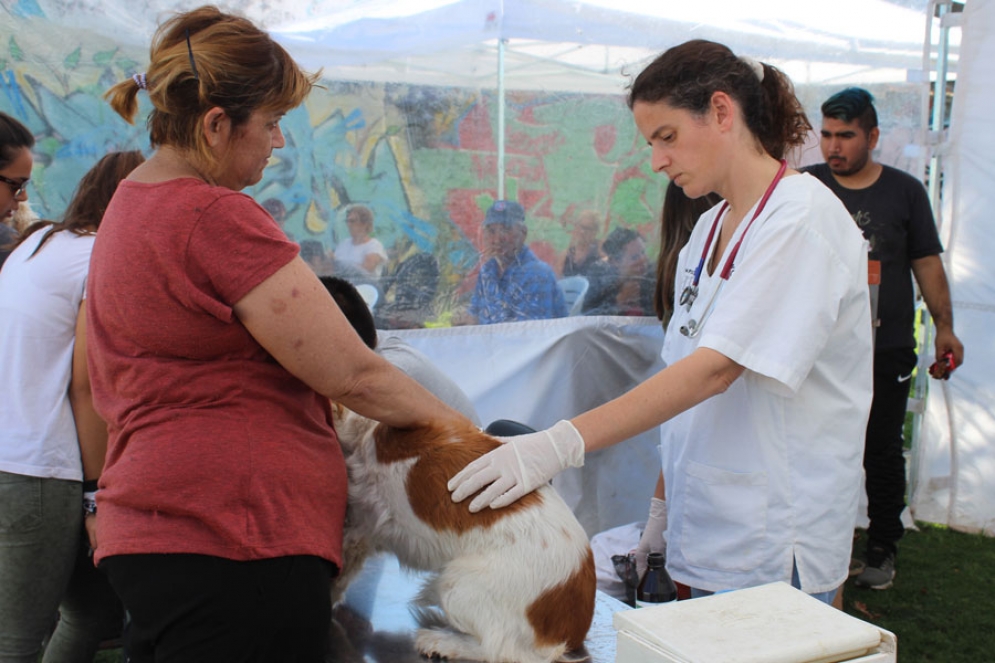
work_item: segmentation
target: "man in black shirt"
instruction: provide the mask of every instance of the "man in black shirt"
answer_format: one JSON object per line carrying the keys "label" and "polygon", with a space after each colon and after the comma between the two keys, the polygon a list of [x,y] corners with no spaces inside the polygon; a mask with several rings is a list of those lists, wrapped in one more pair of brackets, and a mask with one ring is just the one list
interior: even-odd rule
{"label": "man in black shirt", "polygon": [[891,586],[894,576],[898,541],[905,531],[900,517],[905,505],[905,465],[903,451],[903,430],[911,376],[916,363],[914,329],[914,277],[935,325],[935,351],[938,358],[949,352],[959,367],[963,358],[963,346],[954,333],[949,286],[940,256],[942,249],[926,191],[920,181],[903,171],[875,162],[871,153],[880,136],[872,95],[860,88],[848,88],[832,96],[822,106],[821,150],[827,162],[802,169],[821,180],[841,199],[870,244],[869,262],[880,271],[874,363],[874,396],[866,434],[864,461],[869,519],[867,552],[864,568],[855,579],[858,585],[881,590]]}

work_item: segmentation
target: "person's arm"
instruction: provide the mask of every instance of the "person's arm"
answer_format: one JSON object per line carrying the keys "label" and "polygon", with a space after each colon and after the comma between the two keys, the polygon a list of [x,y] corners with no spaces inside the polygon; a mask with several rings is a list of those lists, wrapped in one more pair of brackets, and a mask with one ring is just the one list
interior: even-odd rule
{"label": "person's arm", "polygon": [[662,469],[657,480],[655,491],[649,506],[646,524],[637,546],[633,552],[636,562],[637,576],[642,578],[646,570],[648,555],[653,552],[666,553],[667,543],[664,536],[667,526],[667,504],[665,500],[665,483]]}
{"label": "person's arm", "polygon": [[633,389],[605,404],[567,421],[561,421],[545,431],[510,438],[501,446],[469,464],[448,482],[453,501],[458,502],[479,492],[469,505],[472,513],[489,506],[494,509],[506,506],[545,483],[567,467],[583,465],[584,454],[616,444],[655,427],[711,397],[725,391],[744,371],[744,367],[718,352],[707,348],[699,348],[690,355],[668,366]]}
{"label": "person's arm", "polygon": [[660,500],[665,500],[665,481],[662,469],[657,480],[655,488],[653,497]]}
{"label": "person's arm", "polygon": [[911,261],[912,270],[936,329],[935,342],[935,351],[937,359],[948,351],[952,352],[957,366],[963,364],[964,347],[953,331],[953,323],[952,304],[949,286],[940,255],[931,255]]}
{"label": "person's arm", "polygon": [[558,279],[564,277],[564,273],[568,259],[570,259],[573,248],[573,243],[571,243],[557,258],[554,268],[555,274]]}
{"label": "person's arm", "polygon": [[707,348],[699,348],[690,355],[668,366],[621,396],[603,405],[575,417],[571,420],[584,440],[586,453],[611,446],[655,427],[713,396],[724,392],[744,372],[745,368],[717,351]]}
{"label": "person's arm", "polygon": [[[71,376],[68,394],[73,413],[82,462],[84,483],[99,480],[104,464],[108,437],[106,424],[93,407],[92,394],[87,361],[86,322],[85,305],[81,305],[78,313],[75,331],[75,341],[73,351]],[[85,524],[91,548],[97,549],[96,519],[89,513],[85,519]]]}
{"label": "person's arm", "polygon": [[479,324],[480,316],[484,311],[486,304],[484,300],[482,279],[486,278],[484,274],[484,266],[482,265],[477,275],[475,284],[468,303],[463,308],[456,308],[452,316],[452,326],[460,326],[475,325]]}
{"label": "person's arm", "polygon": [[300,258],[295,258],[252,290],[234,305],[234,311],[248,331],[282,366],[317,392],[364,416],[397,427],[405,428],[439,421],[466,420],[461,414],[444,404],[410,378],[366,347],[315,275]]}
{"label": "person's arm", "polygon": [[364,258],[362,264],[363,269],[371,274],[375,274],[378,267],[386,262],[386,258],[378,253],[369,253]]}

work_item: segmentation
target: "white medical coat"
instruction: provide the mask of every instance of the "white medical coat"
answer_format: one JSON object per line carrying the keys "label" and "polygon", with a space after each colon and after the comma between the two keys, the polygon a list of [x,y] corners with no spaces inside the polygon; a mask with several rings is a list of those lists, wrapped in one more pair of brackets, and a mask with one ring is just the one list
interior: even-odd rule
{"label": "white medical coat", "polygon": [[[747,369],[726,391],[679,415],[662,427],[661,453],[668,500],[668,568],[676,581],[710,591],[747,587],[775,581],[789,582],[796,562],[802,589],[809,593],[829,591],[841,585],[847,576],[861,481],[864,434],[872,397],[872,332],[867,281],[867,246],[842,204],[825,186],[806,174],[784,177],[746,234],[728,281],[719,279],[726,257],[743,233],[754,210],[747,213],[712,274],[702,270],[698,296],[690,311],[678,304],[664,341],[662,359],[669,365],[705,346],[721,353]],[[718,207],[701,217],[678,263],[677,293],[690,283]],[[702,329],[695,339],[677,331],[691,319],[699,320]]]}

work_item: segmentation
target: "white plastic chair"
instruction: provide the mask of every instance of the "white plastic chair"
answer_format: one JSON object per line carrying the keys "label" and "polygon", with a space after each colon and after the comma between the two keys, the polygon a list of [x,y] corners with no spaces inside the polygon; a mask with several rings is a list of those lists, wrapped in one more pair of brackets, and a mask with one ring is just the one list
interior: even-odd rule
{"label": "white plastic chair", "polygon": [[355,286],[357,290],[371,311],[374,309],[379,298],[379,291],[374,285],[366,283],[362,283]]}
{"label": "white plastic chair", "polygon": [[589,282],[587,278],[581,275],[576,275],[565,277],[558,280],[558,285],[564,297],[568,311],[569,316],[579,315],[582,309],[584,300],[589,287]]}

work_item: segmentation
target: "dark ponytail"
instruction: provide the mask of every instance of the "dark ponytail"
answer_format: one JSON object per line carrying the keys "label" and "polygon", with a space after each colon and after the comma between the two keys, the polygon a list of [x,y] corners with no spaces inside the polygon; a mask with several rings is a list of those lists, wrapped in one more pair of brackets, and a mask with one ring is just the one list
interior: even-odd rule
{"label": "dark ponytail", "polygon": [[654,103],[661,102],[699,116],[708,110],[714,92],[725,92],[738,103],[747,126],[765,152],[777,159],[782,159],[789,148],[802,146],[812,128],[787,76],[771,64],[759,63],[763,72],[762,81],[756,64],[738,57],[724,45],[704,40],[692,40],[667,50],[644,69],[631,84],[627,101],[630,109],[638,102]]}

